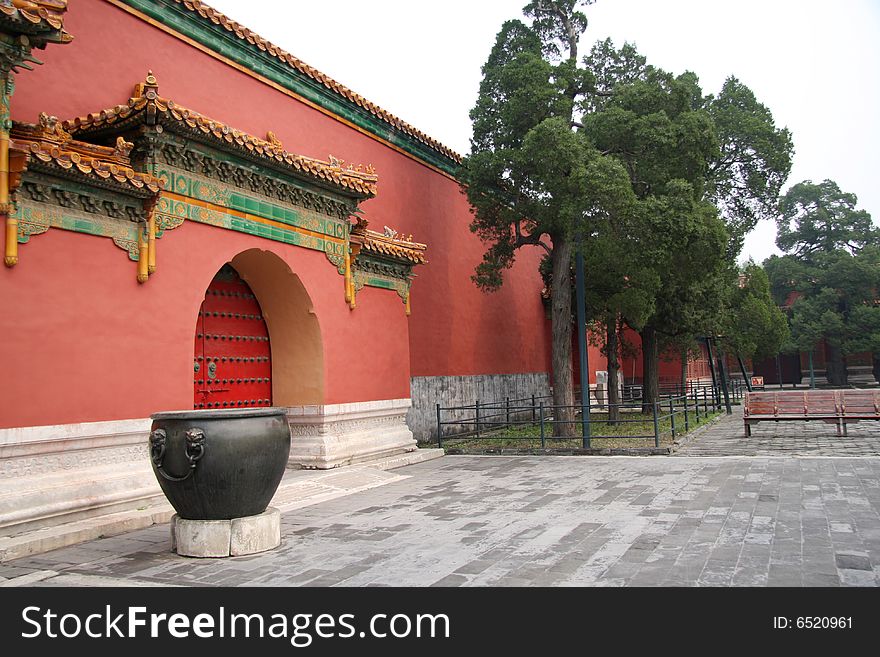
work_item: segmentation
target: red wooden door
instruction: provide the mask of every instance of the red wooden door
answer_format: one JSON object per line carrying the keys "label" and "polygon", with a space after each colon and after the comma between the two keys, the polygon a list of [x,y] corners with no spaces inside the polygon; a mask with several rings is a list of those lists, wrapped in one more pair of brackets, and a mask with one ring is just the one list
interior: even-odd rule
{"label": "red wooden door", "polygon": [[264,407],[272,405],[271,368],[271,355],[268,331],[258,302],[250,287],[228,263],[218,273],[210,284],[198,315],[195,339],[194,370],[194,409]]}

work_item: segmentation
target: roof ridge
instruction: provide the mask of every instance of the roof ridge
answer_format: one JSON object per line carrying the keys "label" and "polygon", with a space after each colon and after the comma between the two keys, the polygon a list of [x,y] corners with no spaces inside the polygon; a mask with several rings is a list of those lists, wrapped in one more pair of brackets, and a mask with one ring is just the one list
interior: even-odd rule
{"label": "roof ridge", "polygon": [[44,30],[48,28],[55,33],[44,37],[51,41],[66,43],[70,42],[73,38],[64,28],[63,23],[64,19],[63,15],[67,10],[67,0],[3,0],[0,4],[0,13],[12,19],[16,19],[31,25],[33,29]]}
{"label": "roof ridge", "polygon": [[33,157],[44,163],[51,163],[65,170],[75,170],[85,175],[92,175],[105,180],[111,178],[121,184],[126,184],[138,190],[145,189],[157,195],[163,187],[163,181],[149,173],[136,171],[131,167],[128,155],[133,144],[126,142],[119,137],[116,148],[98,146],[75,140],[57,124],[57,119],[41,112],[39,124],[14,123],[10,141],[11,148]]}
{"label": "roof ridge", "polygon": [[411,234],[407,237],[403,235],[398,236],[398,232],[386,226],[384,233],[365,228],[363,234],[363,245],[366,250],[394,256],[408,260],[416,264],[423,264],[428,263],[424,255],[428,245],[413,241]]}
{"label": "roof ridge", "polygon": [[362,96],[255,33],[246,27],[216,10],[200,0],[173,0],[178,4],[234,34],[239,38],[248,42],[315,81],[361,107],[381,120],[407,134],[459,164],[462,158],[458,153]]}
{"label": "roof ridge", "polygon": [[376,196],[378,178],[371,164],[361,171],[362,165],[348,164],[332,155],[325,161],[285,151],[282,143],[270,130],[265,140],[232,127],[222,121],[214,119],[159,95],[157,80],[150,70],[144,82],[136,84],[133,95],[126,103],[60,122],[60,128],[73,135],[92,129],[100,130],[141,111],[155,111],[228,144],[234,144],[248,151],[279,163],[284,163],[305,174],[337,185],[368,197]]}

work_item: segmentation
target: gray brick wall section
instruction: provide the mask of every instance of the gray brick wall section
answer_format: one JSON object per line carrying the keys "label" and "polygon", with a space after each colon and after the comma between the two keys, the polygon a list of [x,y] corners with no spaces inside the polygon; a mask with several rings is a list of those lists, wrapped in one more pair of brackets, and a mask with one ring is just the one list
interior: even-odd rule
{"label": "gray brick wall section", "polygon": [[[518,399],[550,395],[548,373],[518,373],[516,374],[497,374],[465,376],[412,377],[411,382],[412,406],[407,416],[407,423],[418,441],[436,441],[436,403],[444,407],[471,405],[478,400],[482,403],[503,401],[507,398]],[[449,419],[444,414],[444,420]]]}

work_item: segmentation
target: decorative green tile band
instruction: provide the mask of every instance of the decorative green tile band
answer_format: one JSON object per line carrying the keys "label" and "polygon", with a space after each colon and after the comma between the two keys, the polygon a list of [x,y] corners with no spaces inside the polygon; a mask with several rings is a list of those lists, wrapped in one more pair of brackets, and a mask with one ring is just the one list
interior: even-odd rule
{"label": "decorative green tile band", "polygon": [[51,227],[98,236],[111,238],[115,244],[126,251],[133,262],[138,260],[138,224],[127,220],[120,220],[100,215],[90,214],[80,210],[64,208],[55,205],[32,202],[18,202],[12,216],[19,220],[18,235],[18,242],[23,244],[28,242],[31,236],[46,233]]}
{"label": "decorative green tile band", "polygon": [[[180,214],[170,206],[174,195],[187,197],[226,209],[263,218],[289,226],[293,229],[302,229],[342,240],[347,239],[348,227],[346,222],[312,210],[283,205],[219,184],[214,181],[169,167],[159,169],[157,174],[171,195],[163,195],[158,207],[159,212],[174,214],[199,221],[237,230],[242,228],[213,222],[204,215],[190,211]],[[308,242],[296,242],[278,232],[259,232],[261,236],[287,243],[293,243],[324,251],[323,243],[308,246]]]}

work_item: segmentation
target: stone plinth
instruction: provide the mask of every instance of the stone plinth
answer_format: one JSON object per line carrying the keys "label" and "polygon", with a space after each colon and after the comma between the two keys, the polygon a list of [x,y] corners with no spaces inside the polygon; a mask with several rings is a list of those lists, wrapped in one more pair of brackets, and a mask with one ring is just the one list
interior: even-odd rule
{"label": "stone plinth", "polygon": [[291,431],[290,467],[325,469],[366,462],[415,451],[416,441],[406,423],[406,416],[411,404],[410,399],[398,399],[329,405],[289,407],[287,416]]}
{"label": "stone plinth", "polygon": [[240,556],[257,553],[273,549],[280,545],[280,511],[269,506],[266,511],[258,515],[228,520],[190,520],[174,515],[171,522],[172,549],[180,555],[198,558]]}

